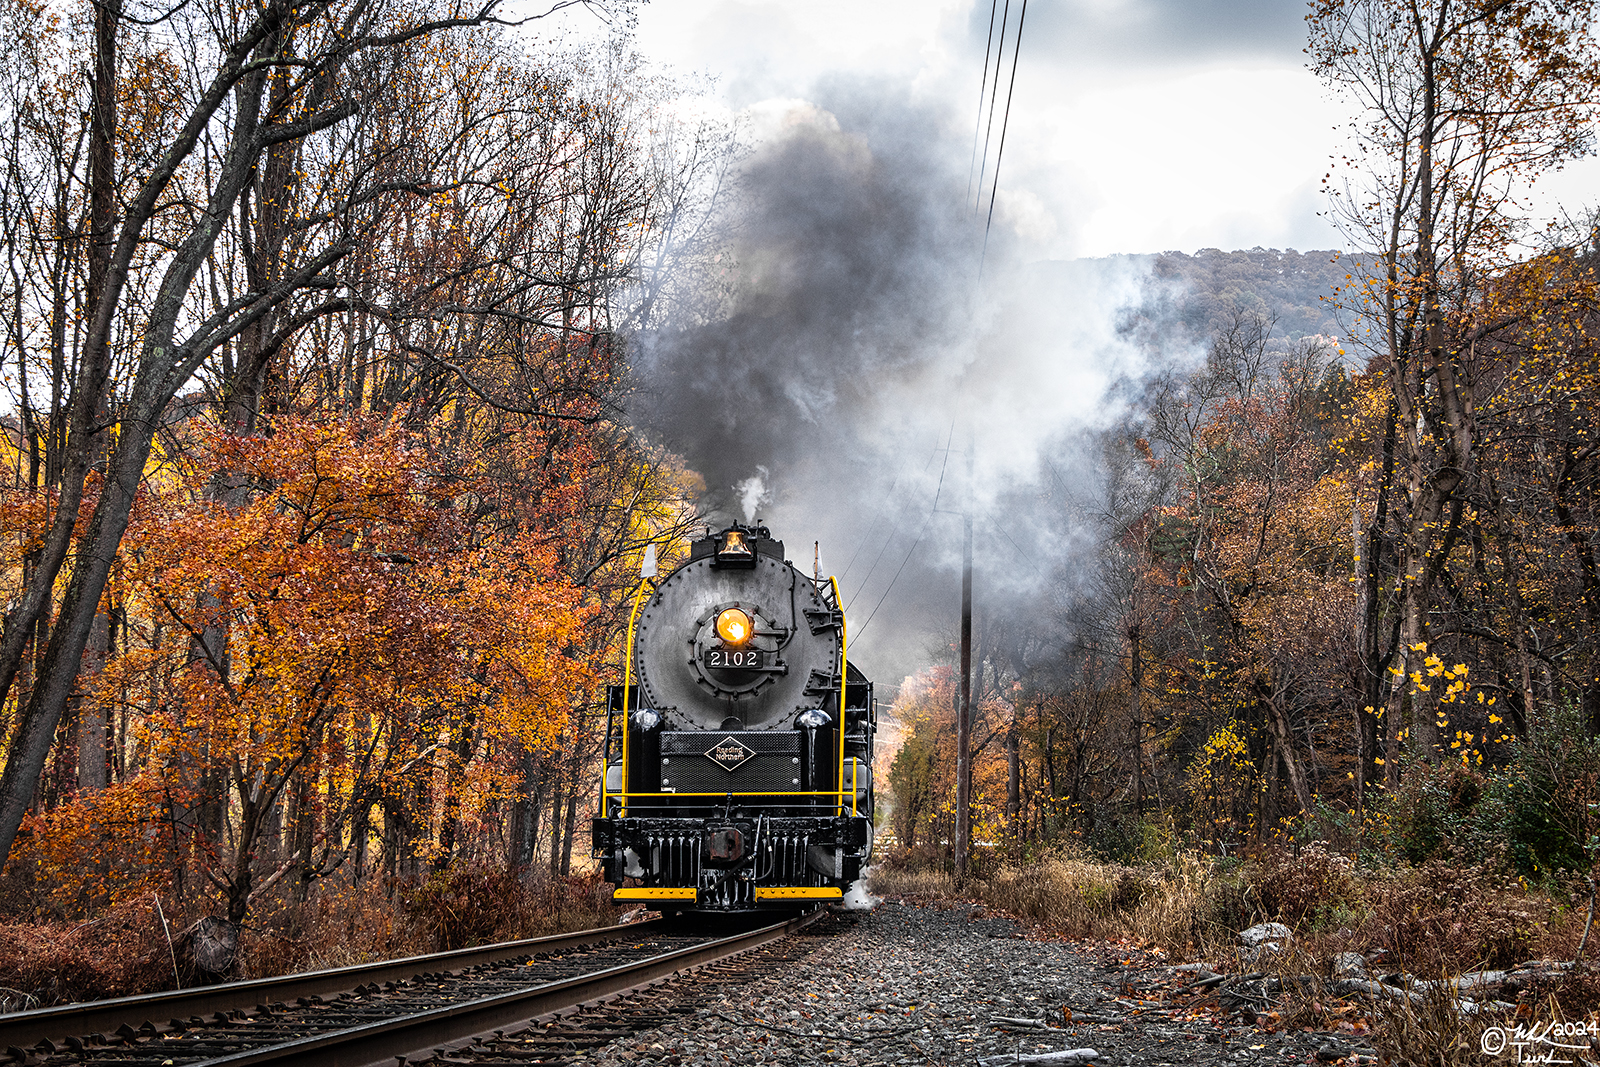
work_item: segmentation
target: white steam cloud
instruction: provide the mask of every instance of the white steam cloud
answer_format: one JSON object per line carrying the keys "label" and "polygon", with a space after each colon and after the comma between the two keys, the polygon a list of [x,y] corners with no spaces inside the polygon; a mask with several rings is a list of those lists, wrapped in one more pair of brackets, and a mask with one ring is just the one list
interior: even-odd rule
{"label": "white steam cloud", "polygon": [[767,485],[767,480],[770,473],[765,465],[757,465],[755,474],[736,483],[734,489],[738,496],[743,514],[746,523],[754,523],[759,508],[771,500],[771,495]]}

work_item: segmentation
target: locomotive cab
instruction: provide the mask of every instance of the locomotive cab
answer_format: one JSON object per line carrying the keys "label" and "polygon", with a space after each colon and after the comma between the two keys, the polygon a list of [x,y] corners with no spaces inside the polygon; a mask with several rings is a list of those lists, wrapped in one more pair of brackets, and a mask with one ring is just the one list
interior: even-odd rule
{"label": "locomotive cab", "polygon": [[872,748],[875,729],[871,682],[846,660],[846,625],[833,580],[814,581],[783,559],[783,546],[762,526],[735,525],[692,542],[688,561],[652,587],[641,586],[630,620],[624,685],[611,687],[600,810],[593,822],[593,848],[618,901],[643,901],[668,910],[728,912],[794,908],[844,897],[868,860],[872,842]]}

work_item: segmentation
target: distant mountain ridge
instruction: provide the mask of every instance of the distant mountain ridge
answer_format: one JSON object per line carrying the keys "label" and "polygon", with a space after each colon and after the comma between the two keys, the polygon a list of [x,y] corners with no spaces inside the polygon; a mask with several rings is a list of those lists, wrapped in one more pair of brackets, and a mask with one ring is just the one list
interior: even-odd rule
{"label": "distant mountain ridge", "polygon": [[1149,257],[1154,288],[1175,290],[1167,303],[1170,314],[1198,337],[1231,320],[1234,310],[1258,309],[1277,319],[1273,335],[1289,342],[1309,335],[1342,336],[1343,330],[1331,298],[1350,272],[1346,254],[1331,250],[1299,251],[1258,248],[1229,252],[1213,248],[1201,249],[1192,256],[1170,251]]}
{"label": "distant mountain ridge", "polygon": [[1349,254],[1330,250],[1297,251],[1258,247],[1230,252],[1208,247],[1191,255],[1180,252],[1122,255],[1040,263],[1034,269],[1047,285],[1080,286],[1089,277],[1127,270],[1138,276],[1138,298],[1117,309],[1119,332],[1153,350],[1176,350],[1208,346],[1215,330],[1227,327],[1239,312],[1259,311],[1276,320],[1272,332],[1274,347],[1285,347],[1307,336],[1342,338],[1349,327],[1342,323],[1331,298],[1349,273]]}

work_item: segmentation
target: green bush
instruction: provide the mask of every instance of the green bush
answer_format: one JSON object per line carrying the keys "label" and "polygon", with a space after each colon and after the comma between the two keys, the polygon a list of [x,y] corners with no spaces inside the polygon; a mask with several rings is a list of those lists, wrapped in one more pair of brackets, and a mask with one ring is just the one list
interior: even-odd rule
{"label": "green bush", "polygon": [[1581,714],[1570,705],[1536,721],[1527,738],[1516,742],[1511,766],[1496,779],[1496,795],[1484,814],[1497,820],[1513,866],[1524,876],[1548,878],[1562,871],[1587,871],[1597,857],[1591,839],[1596,830],[1596,807],[1600,797],[1600,739],[1587,734]]}
{"label": "green bush", "polygon": [[1510,759],[1504,767],[1486,772],[1455,762],[1411,764],[1406,770],[1397,789],[1384,800],[1382,847],[1390,855],[1416,865],[1457,855],[1504,863],[1522,876],[1548,879],[1564,871],[1587,871],[1599,856],[1593,841],[1600,821],[1600,740],[1586,734],[1581,716],[1569,706],[1537,718],[1527,737],[1512,744]]}
{"label": "green bush", "polygon": [[1407,768],[1397,788],[1384,799],[1389,850],[1409,863],[1418,864],[1449,854],[1452,845],[1460,847],[1467,838],[1478,836],[1474,821],[1475,811],[1487,784],[1487,776],[1458,763],[1425,764],[1417,763]]}

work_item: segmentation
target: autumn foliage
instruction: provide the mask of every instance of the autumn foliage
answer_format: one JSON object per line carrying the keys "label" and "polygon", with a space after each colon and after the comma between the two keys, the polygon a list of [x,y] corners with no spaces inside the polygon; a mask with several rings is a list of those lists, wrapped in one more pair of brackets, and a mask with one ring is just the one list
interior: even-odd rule
{"label": "autumn foliage", "polygon": [[[620,41],[598,48],[512,41],[493,27],[495,5],[223,3],[161,14],[133,3],[40,5],[0,2],[0,41],[16,59],[1,79],[0,253],[7,318],[0,367],[8,398],[0,422],[0,599],[7,615],[0,645],[0,920],[80,925],[134,916],[145,979],[74,980],[73,995],[307,963],[328,943],[357,952],[416,951],[589,914],[584,807],[597,775],[597,715],[621,654],[616,614],[652,541],[667,559],[692,513],[693,475],[628,431],[622,413],[627,357],[617,329],[673,284],[657,218],[691,212],[700,187],[669,148],[678,119],[659,113],[662,94]],[[197,922],[217,922],[239,954],[203,975],[184,947]],[[510,910],[495,923],[450,924],[423,911],[491,891]],[[152,907],[166,917],[158,943],[141,917]],[[29,974],[6,972],[19,990],[43,989]]]}

